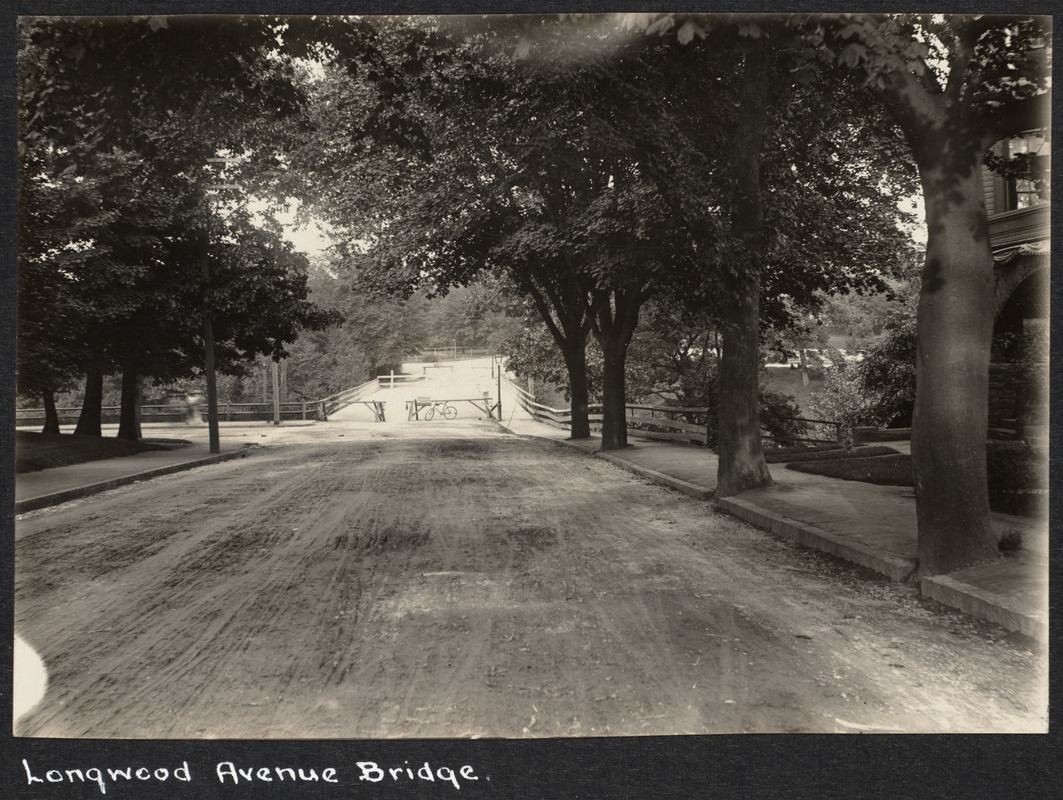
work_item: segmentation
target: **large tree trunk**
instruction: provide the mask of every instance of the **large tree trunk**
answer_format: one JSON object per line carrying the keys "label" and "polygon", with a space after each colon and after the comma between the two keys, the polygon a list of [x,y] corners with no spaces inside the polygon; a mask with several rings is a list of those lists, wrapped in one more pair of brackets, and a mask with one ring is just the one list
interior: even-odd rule
{"label": "large tree trunk", "polygon": [[627,447],[626,396],[626,386],[625,373],[627,342],[614,340],[604,337],[600,342],[603,352],[602,402],[603,414],[601,437],[601,451],[619,450]]}
{"label": "large tree trunk", "polygon": [[589,412],[589,388],[586,367],[586,338],[578,342],[567,342],[561,347],[569,378],[571,423],[570,428],[570,439],[585,439],[590,437]]}
{"label": "large tree trunk", "polygon": [[586,367],[586,344],[590,329],[586,315],[587,309],[581,288],[571,286],[563,287],[569,294],[560,293],[550,287],[549,276],[541,279],[542,288],[529,274],[517,279],[532,299],[539,314],[564,358],[570,381],[570,404],[571,416],[570,439],[589,439],[590,433],[588,413],[589,391]]}
{"label": "large tree trunk", "polygon": [[54,397],[54,393],[52,389],[46,389],[42,391],[42,397],[45,416],[45,422],[41,433],[52,434],[56,434],[60,433],[60,426],[59,419]]}
{"label": "large tree trunk", "polygon": [[97,368],[87,374],[86,378],[84,398],[80,415],[74,434],[79,435],[100,437],[102,433],[102,415],[103,375]]}
{"label": "large tree trunk", "polygon": [[992,527],[987,489],[986,446],[988,407],[988,373],[994,313],[994,276],[981,174],[982,152],[940,133],[918,154],[929,235],[919,300],[916,374],[917,384],[912,443],[918,525],[919,570],[922,575],[942,574],[999,555]]}
{"label": "large tree trunk", "polygon": [[760,271],[763,249],[763,218],[759,167],[766,124],[770,62],[765,39],[751,40],[746,53],[739,111],[736,123],[734,145],[734,195],[732,209],[732,228],[744,246],[736,273],[724,270],[723,345],[719,376],[719,411],[717,497],[728,497],[746,490],[773,484],[763,455],[760,436],[758,387],[759,359],[759,319]]}
{"label": "large tree trunk", "polygon": [[142,435],[141,430],[141,410],[143,378],[133,369],[126,369],[122,376],[122,389],[119,425],[117,438],[139,441]]}
{"label": "large tree trunk", "polygon": [[601,451],[607,451],[627,448],[626,389],[626,378],[625,374],[627,349],[638,323],[641,305],[649,298],[645,286],[634,286],[626,289],[618,289],[601,295],[595,304],[596,322],[594,332],[603,354],[602,404],[603,410]]}
{"label": "large tree trunk", "polygon": [[725,304],[723,312],[723,344],[719,372],[717,497],[729,497],[753,488],[772,485],[772,479],[763,455],[759,418],[759,340],[756,333],[759,329],[759,276],[749,276],[743,286],[732,287],[730,303]]}

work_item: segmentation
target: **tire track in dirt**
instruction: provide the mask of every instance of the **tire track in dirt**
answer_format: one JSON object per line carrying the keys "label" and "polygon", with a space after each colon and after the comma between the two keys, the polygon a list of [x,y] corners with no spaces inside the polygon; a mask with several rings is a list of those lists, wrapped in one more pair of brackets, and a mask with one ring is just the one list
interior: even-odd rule
{"label": "tire track in dirt", "polygon": [[[305,476],[283,483],[283,472],[271,476],[269,470],[259,471],[254,479],[255,496],[249,501],[218,505],[219,515],[208,521],[195,540],[199,543],[161,557],[159,584],[169,591],[154,596],[145,613],[163,618],[158,621],[175,633],[164,642],[143,631],[120,655],[88,654],[97,658],[94,668],[107,674],[117,669],[134,667],[152,677],[152,686],[173,686],[174,711],[195,705],[195,685],[181,692],[188,676],[194,673],[209,679],[212,674],[228,668],[230,654],[238,651],[242,640],[268,629],[268,620],[290,605],[294,581],[281,569],[270,569],[265,556],[273,551],[275,563],[288,561],[287,553],[302,546],[293,544],[291,535],[277,527],[260,524],[286,505],[313,497],[328,508],[328,492],[312,492],[311,485],[320,473],[305,470]],[[115,703],[113,710],[118,712],[142,702],[143,697],[134,690]],[[151,585],[154,559],[139,566],[145,585]],[[307,463],[322,464],[321,452],[306,454]],[[257,583],[249,578],[257,568],[268,579]],[[110,620],[112,608],[104,601],[100,617]],[[120,638],[132,631],[111,629],[109,639]],[[248,517],[246,503],[255,504],[260,515]],[[243,636],[230,640],[230,630],[243,626]],[[182,648],[175,652],[174,641],[182,639]],[[262,598],[276,598],[276,602],[263,602]],[[119,598],[113,604],[119,605],[127,598]],[[316,530],[312,523],[303,530]]]}
{"label": "tire track in dirt", "polygon": [[[380,736],[384,731],[399,731],[406,736],[418,735],[425,724],[433,724],[444,711],[452,718],[456,704],[453,701],[476,671],[489,642],[493,620],[491,615],[461,606],[470,587],[475,588],[482,575],[509,570],[505,553],[499,554],[485,536],[487,519],[479,511],[476,516],[465,513],[450,521],[446,513],[434,515],[430,546],[418,548],[409,565],[408,585],[399,587],[379,608],[376,621],[391,641],[400,641],[411,629],[430,628],[419,634],[426,644],[415,653],[389,658],[361,674],[375,692],[387,692],[385,680],[398,681],[404,688],[397,699],[381,708],[375,729]],[[447,438],[419,442],[413,447],[416,455],[406,461],[408,485],[393,481],[387,491],[396,495],[395,502],[408,502],[408,495],[420,491],[425,509],[476,508],[479,498],[476,496],[490,469],[487,460],[494,449],[491,443]],[[430,626],[418,626],[420,621],[437,613],[429,596],[439,595],[445,618],[437,623],[449,638],[439,638]],[[446,605],[467,613],[446,614]],[[457,459],[459,467],[450,464]],[[486,564],[474,563],[486,559]]]}
{"label": "tire track in dirt", "polygon": [[46,702],[24,725],[29,735],[127,737],[323,737],[552,736],[851,729],[849,725],[891,726],[908,730],[1022,728],[1038,706],[1032,692],[1037,654],[927,607],[906,588],[883,584],[740,523],[579,452],[499,435],[491,423],[445,424],[389,428],[389,437],[270,447],[248,459],[152,482],[19,522],[16,623],[54,672]]}

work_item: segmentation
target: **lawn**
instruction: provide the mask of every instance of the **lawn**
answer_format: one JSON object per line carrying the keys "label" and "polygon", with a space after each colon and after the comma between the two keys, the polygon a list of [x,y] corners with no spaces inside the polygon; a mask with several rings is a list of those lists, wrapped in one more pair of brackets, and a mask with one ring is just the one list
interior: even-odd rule
{"label": "lawn", "polygon": [[836,451],[820,455],[825,458],[788,461],[786,467],[797,471],[849,480],[866,482],[880,485],[913,486],[912,462],[910,455],[893,452],[893,455],[842,457],[833,455]]}
{"label": "lawn", "polygon": [[163,439],[146,439],[136,442],[123,439],[81,436],[70,434],[49,434],[21,431],[16,431],[16,446],[15,473],[23,473],[130,455],[146,451],[171,449],[191,444],[185,440]]}

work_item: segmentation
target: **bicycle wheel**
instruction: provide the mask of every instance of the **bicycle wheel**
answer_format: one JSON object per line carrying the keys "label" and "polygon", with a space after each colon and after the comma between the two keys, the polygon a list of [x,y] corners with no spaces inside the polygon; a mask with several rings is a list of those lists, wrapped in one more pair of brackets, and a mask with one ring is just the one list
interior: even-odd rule
{"label": "bicycle wheel", "polygon": [[457,411],[455,407],[447,405],[442,409],[442,411],[445,419],[450,420],[454,419],[457,415]]}
{"label": "bicycle wheel", "polygon": [[428,408],[424,415],[424,420],[428,421],[432,420],[435,414],[435,410],[434,406]]}

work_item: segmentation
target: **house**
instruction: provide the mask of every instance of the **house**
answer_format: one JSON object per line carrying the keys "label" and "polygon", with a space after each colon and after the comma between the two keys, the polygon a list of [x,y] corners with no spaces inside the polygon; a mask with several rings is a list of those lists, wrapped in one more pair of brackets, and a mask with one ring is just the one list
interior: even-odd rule
{"label": "house", "polygon": [[[999,435],[1022,433],[1022,428],[1047,424],[1047,349],[1050,296],[1050,130],[1039,129],[999,142],[991,149],[989,160],[1009,161],[1011,168],[996,172],[986,169],[983,174],[991,244],[996,275],[993,365],[990,370],[990,432]],[[1043,369],[1036,369],[1042,359]]]}

